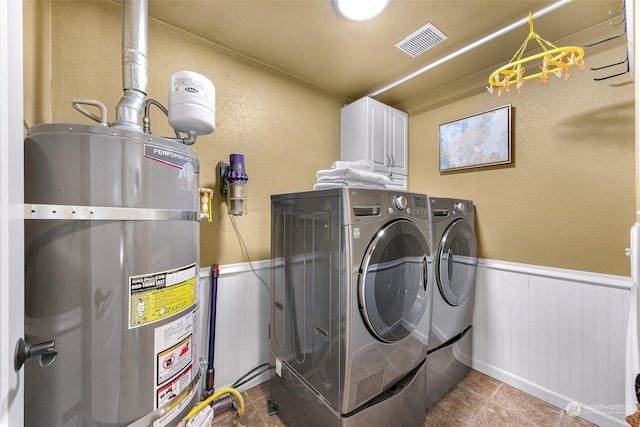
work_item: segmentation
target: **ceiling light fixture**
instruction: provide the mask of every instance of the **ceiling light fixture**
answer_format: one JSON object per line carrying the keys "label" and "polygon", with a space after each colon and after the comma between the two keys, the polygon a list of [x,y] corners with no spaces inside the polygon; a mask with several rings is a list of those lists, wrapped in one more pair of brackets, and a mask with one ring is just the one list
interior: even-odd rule
{"label": "ceiling light fixture", "polygon": [[392,0],[331,0],[331,3],[337,15],[343,18],[354,21],[362,22],[371,21],[383,12],[390,4]]}

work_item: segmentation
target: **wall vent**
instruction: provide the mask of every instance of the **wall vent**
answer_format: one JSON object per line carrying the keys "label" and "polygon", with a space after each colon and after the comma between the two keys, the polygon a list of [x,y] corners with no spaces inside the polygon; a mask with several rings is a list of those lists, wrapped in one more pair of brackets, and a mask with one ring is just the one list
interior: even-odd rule
{"label": "wall vent", "polygon": [[447,39],[448,37],[432,24],[428,23],[396,44],[395,46],[412,57],[415,57],[438,44]]}

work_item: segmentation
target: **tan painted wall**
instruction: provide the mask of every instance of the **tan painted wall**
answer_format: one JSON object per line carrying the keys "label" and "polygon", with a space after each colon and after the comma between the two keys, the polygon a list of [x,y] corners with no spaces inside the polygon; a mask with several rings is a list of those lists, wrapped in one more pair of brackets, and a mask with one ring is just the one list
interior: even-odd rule
{"label": "tan painted wall", "polygon": [[[480,256],[484,258],[628,276],[630,272],[629,258],[623,252],[629,245],[629,230],[635,220],[635,151],[634,86],[627,76],[598,83],[593,78],[625,70],[619,67],[597,73],[575,67],[568,81],[552,76],[544,87],[536,80],[525,83],[521,95],[514,89],[500,97],[485,90],[432,110],[410,114],[409,127],[410,148],[409,189],[437,196],[473,199],[476,206]],[[439,173],[439,125],[506,104],[513,105],[513,162],[507,166],[478,168],[446,173]],[[625,45],[615,42],[587,50],[587,66],[596,67],[625,59]],[[597,27],[555,44],[559,46],[581,44],[597,39],[611,29]]]}
{"label": "tan painted wall", "polygon": [[[246,261],[226,210],[226,202],[217,189],[216,165],[222,160],[228,161],[231,153],[245,154],[248,176],[248,215],[235,218],[252,260],[268,259],[270,255],[270,194],[313,189],[316,170],[328,168],[339,156],[339,110],[347,100],[311,86],[201,39],[154,20],[149,19],[149,74],[148,97],[167,105],[169,75],[178,70],[192,70],[207,76],[216,86],[216,131],[211,135],[198,138],[195,145],[201,165],[201,186],[216,188],[213,223],[201,222],[201,265],[226,264]],[[99,100],[107,106],[111,121],[115,115],[115,108],[122,95],[120,5],[108,2],[55,1],[37,6],[27,5],[25,24],[25,50],[37,49],[37,58],[26,62],[27,75],[41,61],[49,55],[47,40],[48,25],[33,27],[35,22],[51,22],[51,122],[93,123],[71,107],[70,102],[73,97],[85,97]],[[36,113],[45,99],[37,97],[35,91],[26,91],[25,108],[27,125],[48,121],[46,114]],[[151,114],[153,134],[173,135],[161,111],[153,107]],[[27,79],[47,92],[46,65]]]}
{"label": "tan painted wall", "polygon": [[[409,111],[410,161],[409,189],[433,195],[474,199],[477,208],[480,257],[532,264],[614,274],[629,275],[629,260],[624,254],[635,212],[634,125],[634,85],[611,86],[613,82],[595,83],[593,72],[576,69],[568,82],[552,79],[544,88],[535,82],[527,83],[521,96],[513,92],[501,97],[478,91],[425,112],[413,105]],[[339,155],[339,109],[347,100],[315,88],[203,40],[151,19],[149,25],[149,96],[166,105],[168,77],[172,72],[187,69],[209,76],[217,90],[217,128],[213,135],[199,138],[195,146],[202,166],[201,186],[216,186],[215,165],[237,151],[246,155],[248,175],[248,215],[237,218],[237,224],[253,260],[269,258],[270,194],[310,189],[315,181],[315,171],[329,166]],[[25,52],[37,51],[25,58],[25,98],[26,125],[49,121],[90,122],[70,107],[70,99],[79,96],[98,99],[106,104],[112,117],[122,93],[120,62],[120,6],[109,2],[57,2],[39,2],[37,7],[27,1],[25,9]],[[508,103],[514,106],[513,164],[444,174],[438,172],[438,125]],[[202,222],[201,264],[243,262],[244,258],[221,197],[216,190],[213,224]],[[620,46],[604,46],[589,52],[588,65],[595,66],[622,59]],[[160,111],[152,111],[154,134],[171,134]],[[576,42],[580,44],[599,37],[591,32]]]}
{"label": "tan painted wall", "polygon": [[51,122],[51,26],[50,1],[28,1],[23,3],[24,53],[23,58],[24,64],[23,68],[24,90],[24,123],[25,131],[34,124]]}

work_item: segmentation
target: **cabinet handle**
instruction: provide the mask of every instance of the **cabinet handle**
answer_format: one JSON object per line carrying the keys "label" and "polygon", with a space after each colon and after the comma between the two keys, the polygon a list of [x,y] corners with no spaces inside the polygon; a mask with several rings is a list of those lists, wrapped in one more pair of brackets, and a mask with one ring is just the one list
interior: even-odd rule
{"label": "cabinet handle", "polygon": [[396,166],[395,163],[395,158],[393,154],[390,155],[391,159],[391,167],[395,167]]}

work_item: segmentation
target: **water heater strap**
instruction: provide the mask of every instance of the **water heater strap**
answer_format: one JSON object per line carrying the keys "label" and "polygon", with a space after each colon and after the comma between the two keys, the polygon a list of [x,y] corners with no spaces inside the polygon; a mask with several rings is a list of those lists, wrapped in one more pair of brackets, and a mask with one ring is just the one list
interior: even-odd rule
{"label": "water heater strap", "polygon": [[147,220],[160,221],[164,220],[183,221],[192,221],[200,219],[200,213],[196,211],[187,211],[167,209],[130,208],[112,207],[84,206],[60,205],[38,204],[24,204],[24,219],[48,219],[77,220]]}

